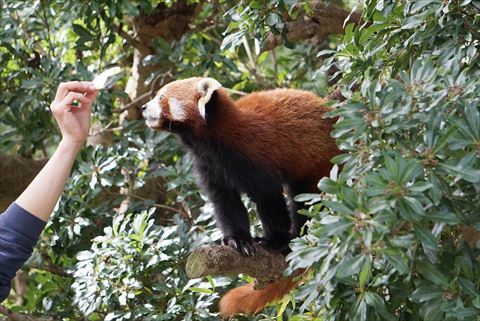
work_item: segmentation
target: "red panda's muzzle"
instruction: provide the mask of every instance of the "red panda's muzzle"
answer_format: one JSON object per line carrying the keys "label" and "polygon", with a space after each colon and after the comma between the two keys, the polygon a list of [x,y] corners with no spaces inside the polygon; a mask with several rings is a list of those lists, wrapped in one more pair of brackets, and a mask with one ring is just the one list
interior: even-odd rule
{"label": "red panda's muzzle", "polygon": [[165,117],[163,117],[160,105],[157,97],[156,97],[150,101],[142,106],[141,109],[142,115],[146,122],[147,126],[155,130],[161,130],[162,126],[165,121]]}

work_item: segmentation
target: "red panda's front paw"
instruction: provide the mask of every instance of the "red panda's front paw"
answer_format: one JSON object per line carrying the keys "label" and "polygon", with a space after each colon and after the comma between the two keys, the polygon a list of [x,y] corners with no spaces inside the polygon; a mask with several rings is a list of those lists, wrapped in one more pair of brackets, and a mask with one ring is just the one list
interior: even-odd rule
{"label": "red panda's front paw", "polygon": [[230,247],[234,249],[244,256],[252,256],[256,253],[255,244],[252,239],[247,240],[242,238],[231,236],[228,237],[224,237],[222,241],[222,245],[225,245]]}

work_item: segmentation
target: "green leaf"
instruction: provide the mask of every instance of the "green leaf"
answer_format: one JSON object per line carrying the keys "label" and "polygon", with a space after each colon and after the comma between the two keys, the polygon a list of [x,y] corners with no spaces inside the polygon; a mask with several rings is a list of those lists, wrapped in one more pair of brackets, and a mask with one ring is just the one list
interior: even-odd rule
{"label": "green leaf", "polygon": [[432,184],[427,182],[417,182],[412,185],[408,187],[408,189],[410,192],[417,193],[421,193],[431,188],[432,188]]}
{"label": "green leaf", "polygon": [[299,194],[294,197],[294,200],[297,202],[304,202],[313,201],[317,201],[317,202],[321,200],[319,194],[310,193],[307,193],[303,194]]}
{"label": "green leaf", "polygon": [[406,196],[403,200],[404,200],[410,209],[414,211],[413,212],[419,215],[424,215],[425,211],[422,205],[418,199],[413,197]]}
{"label": "green leaf", "polygon": [[[409,221],[418,221],[420,218],[420,216],[416,214],[414,209],[412,209],[412,205],[411,203],[406,200],[405,199],[404,197],[397,202],[398,208],[399,213],[402,218]],[[417,205],[417,203],[414,203],[413,206]],[[419,206],[415,209],[419,210]]]}
{"label": "green leaf", "polygon": [[349,259],[344,260],[339,264],[338,269],[336,275],[340,279],[348,277],[352,275],[360,273],[361,270],[365,260],[366,260],[366,256],[363,254],[359,254]]}
{"label": "green leaf", "polygon": [[367,257],[360,273],[359,278],[359,287],[362,292],[365,291],[365,286],[369,279],[371,275],[371,261],[370,257]]}
{"label": "green leaf", "polygon": [[327,225],[322,229],[322,233],[320,234],[327,236],[335,235],[339,235],[343,232],[350,228],[353,224],[353,222],[349,220],[340,220],[336,222],[328,225]]}
{"label": "green leaf", "polygon": [[73,23],[72,26],[73,31],[78,35],[81,37],[88,39],[90,39],[93,37],[89,30],[88,30],[84,27],[82,25]]}
{"label": "green leaf", "polygon": [[367,304],[374,308],[374,311],[378,314],[385,320],[392,321],[396,321],[397,319],[393,314],[388,311],[385,305],[385,303],[382,297],[376,293],[372,292],[366,292],[365,295],[365,300]]}
{"label": "green leaf", "polygon": [[447,170],[452,172],[452,174],[456,175],[471,183],[480,183],[480,169],[476,169],[471,166],[475,163],[478,156],[475,152],[467,154],[462,158],[458,164],[454,166],[446,164],[440,164],[440,166]]}
{"label": "green leaf", "polygon": [[410,270],[408,266],[408,261],[406,257],[398,250],[390,249],[388,249],[383,252],[386,257],[388,262],[401,274],[407,274],[411,271]]}
{"label": "green leaf", "polygon": [[359,295],[356,300],[350,311],[350,314],[354,316],[349,320],[356,321],[368,321],[366,320],[367,312],[367,306],[363,295]]}
{"label": "green leaf", "polygon": [[322,204],[333,211],[335,211],[342,215],[352,215],[354,211],[347,206],[341,202],[331,201],[323,201]]}
{"label": "green leaf", "polygon": [[415,225],[414,230],[415,235],[419,238],[422,243],[423,246],[428,248],[432,250],[438,250],[438,247],[437,240],[430,230],[422,227],[418,227],[416,226]]}
{"label": "green leaf", "polygon": [[421,313],[424,315],[424,320],[427,321],[432,321],[445,320],[443,316],[442,301],[443,300],[438,299],[431,302],[431,301],[427,304],[423,304]]}
{"label": "green leaf", "polygon": [[223,39],[223,40],[220,47],[221,50],[224,50],[228,48],[234,48],[240,44],[245,34],[245,31],[241,30],[228,35]]}
{"label": "green leaf", "polygon": [[450,224],[456,224],[460,223],[460,221],[458,217],[453,213],[445,211],[433,211],[432,213],[428,213],[425,217],[432,221],[432,222],[436,222]]}
{"label": "green leaf", "polygon": [[283,25],[282,20],[278,14],[274,13],[269,13],[271,14],[268,14],[266,19],[265,21],[268,26],[278,28],[276,29],[280,29],[282,26]]}
{"label": "green leaf", "polygon": [[125,0],[121,2],[126,11],[129,16],[134,17],[138,16],[140,13],[140,12],[137,6],[133,4],[128,0]]}
{"label": "green leaf", "polygon": [[192,287],[188,289],[192,292],[204,293],[208,294],[212,294],[215,292],[211,289],[202,288],[196,287]]}
{"label": "green leaf", "polygon": [[286,296],[282,299],[280,307],[278,308],[277,315],[277,321],[281,321],[283,320],[282,316],[285,311],[287,307],[289,302],[290,302],[290,296]]}
{"label": "green leaf", "polygon": [[418,267],[419,271],[423,274],[425,278],[431,281],[436,284],[446,288],[447,287],[449,286],[449,281],[448,277],[438,270],[437,267],[432,264],[428,261],[427,260],[423,260],[418,263]]}
{"label": "green leaf", "polygon": [[320,181],[318,185],[319,189],[324,192],[327,193],[333,194],[337,194],[339,190],[337,183],[329,178],[325,177],[323,177]]}
{"label": "green leaf", "polygon": [[419,287],[414,291],[412,293],[409,297],[413,302],[421,303],[423,302],[430,301],[430,300],[442,298],[444,292],[440,287],[433,285],[431,286],[423,286]]}
{"label": "green leaf", "polygon": [[470,280],[463,278],[459,278],[458,281],[459,286],[460,284],[460,288],[473,298],[475,299],[476,298],[480,295],[479,291],[476,287],[474,283]]}

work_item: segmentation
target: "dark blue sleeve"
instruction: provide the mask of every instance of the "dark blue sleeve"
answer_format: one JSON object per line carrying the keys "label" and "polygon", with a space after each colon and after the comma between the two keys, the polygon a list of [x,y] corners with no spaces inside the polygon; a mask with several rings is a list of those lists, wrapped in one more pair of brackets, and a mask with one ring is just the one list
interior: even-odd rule
{"label": "dark blue sleeve", "polygon": [[37,241],[46,224],[45,222],[34,216],[13,202],[12,204],[0,217],[0,303],[9,295],[11,281],[16,274],[16,271],[19,270],[30,256]]}

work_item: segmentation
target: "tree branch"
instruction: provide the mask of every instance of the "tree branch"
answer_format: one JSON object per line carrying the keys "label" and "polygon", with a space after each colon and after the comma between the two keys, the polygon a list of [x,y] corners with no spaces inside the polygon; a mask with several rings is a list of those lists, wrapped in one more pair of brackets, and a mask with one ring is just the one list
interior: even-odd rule
{"label": "tree branch", "polygon": [[202,22],[195,26],[189,29],[189,33],[194,33],[208,30],[209,29],[218,25],[218,19],[216,19],[218,16],[218,9],[219,7],[218,0],[211,0],[212,10],[208,17],[205,18]]}
{"label": "tree branch", "polygon": [[[345,26],[349,23],[353,23],[357,24],[361,23],[361,12],[355,11],[353,12],[331,4],[319,3],[318,1],[312,2],[312,10],[310,14],[302,13],[298,17],[287,22],[287,26],[288,32],[286,37],[289,42],[298,42],[308,40],[315,43],[321,43],[327,39],[327,37],[333,34],[343,34]],[[282,36],[277,36],[271,35],[263,44],[262,51],[269,51],[283,43]]]}
{"label": "tree branch", "polygon": [[[139,104],[143,101],[152,97],[156,94],[157,87],[157,83],[162,79],[163,75],[164,74],[159,74],[151,81],[151,86],[149,91],[139,96],[121,108],[112,112],[117,113],[121,113],[129,109],[130,108],[137,106]],[[171,74],[170,70],[165,73],[167,74]]]}
{"label": "tree branch", "polygon": [[195,250],[189,255],[186,265],[186,272],[189,278],[197,278],[209,275],[235,275],[244,273],[255,278],[259,287],[267,284],[277,279],[281,278],[286,267],[285,257],[279,253],[273,253],[266,250],[262,247],[256,244],[256,255],[247,257],[243,256],[232,248],[228,246],[220,245],[212,245],[210,246],[202,247]]}
{"label": "tree branch", "polygon": [[118,35],[122,38],[129,44],[143,53],[149,53],[149,48],[141,43],[136,39],[128,34],[127,32],[123,30],[123,28],[122,24],[119,25],[113,24],[112,27],[116,31]]}
{"label": "tree branch", "polygon": [[2,305],[0,305],[0,314],[4,315],[12,321],[53,321],[53,319],[49,318],[38,318],[19,313],[13,311],[9,309]]}

